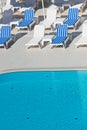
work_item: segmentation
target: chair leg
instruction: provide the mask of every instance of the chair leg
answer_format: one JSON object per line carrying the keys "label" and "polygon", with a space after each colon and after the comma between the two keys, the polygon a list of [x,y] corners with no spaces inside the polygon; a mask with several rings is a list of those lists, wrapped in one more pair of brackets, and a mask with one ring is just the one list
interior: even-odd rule
{"label": "chair leg", "polygon": [[4,47],[7,49],[8,49],[8,42],[6,42]]}

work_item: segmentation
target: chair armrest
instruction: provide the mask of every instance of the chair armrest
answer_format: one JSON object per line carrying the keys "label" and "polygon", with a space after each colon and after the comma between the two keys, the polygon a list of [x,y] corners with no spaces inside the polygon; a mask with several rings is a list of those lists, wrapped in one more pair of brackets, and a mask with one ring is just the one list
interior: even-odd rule
{"label": "chair armrest", "polygon": [[11,39],[14,43],[16,40],[16,34],[11,34]]}
{"label": "chair armrest", "polygon": [[33,20],[34,21],[29,24],[29,28],[31,31],[32,27],[33,26],[34,26],[36,22],[37,21]]}
{"label": "chair armrest", "polygon": [[82,13],[83,11],[84,13],[85,7],[86,9],[87,3],[85,2],[84,2],[81,7],[80,9]]}
{"label": "chair armrest", "polygon": [[40,20],[39,22],[39,16],[35,16],[34,19],[37,25],[38,23],[39,25]]}
{"label": "chair armrest", "polygon": [[69,35],[68,36],[64,42],[64,44],[63,44],[65,48],[67,48],[67,44],[70,40],[71,42],[72,37],[73,36]]}
{"label": "chair armrest", "polygon": [[75,29],[77,29],[79,24],[81,23],[81,17],[79,17],[75,24]]}

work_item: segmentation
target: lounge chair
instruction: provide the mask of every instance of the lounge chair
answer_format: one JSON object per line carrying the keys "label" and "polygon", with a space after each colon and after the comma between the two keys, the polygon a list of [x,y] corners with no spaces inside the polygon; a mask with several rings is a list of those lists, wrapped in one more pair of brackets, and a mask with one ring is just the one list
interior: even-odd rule
{"label": "lounge chair", "polygon": [[43,23],[45,27],[45,29],[52,28],[52,26],[55,20],[56,20],[57,10],[52,8],[48,8],[47,10],[47,14],[46,18],[43,22]]}
{"label": "lounge chair", "polygon": [[83,12],[85,9],[87,5],[87,2],[85,0],[84,2],[77,4],[74,5],[70,8],[78,8],[79,12]]}
{"label": "lounge chair", "polygon": [[50,9],[54,9],[58,12],[59,11],[59,7],[56,5],[52,4],[47,8]]}
{"label": "lounge chair", "polygon": [[20,21],[19,22],[19,23],[17,27],[19,29],[23,29],[27,28],[28,30],[28,28],[31,29],[31,27],[35,24],[34,15],[34,10],[32,9],[28,9],[30,10],[25,10],[24,13],[24,19]]}
{"label": "lounge chair", "polygon": [[8,24],[7,26],[2,26],[0,29],[0,46],[4,46],[7,50],[8,46],[8,42],[10,42],[11,38],[11,28]]}
{"label": "lounge chair", "polygon": [[34,34],[32,39],[26,44],[25,44],[27,48],[29,48],[35,46],[39,46],[40,48],[40,43],[42,39],[44,36],[44,25],[35,25],[34,30]]}
{"label": "lounge chair", "polygon": [[63,25],[59,24],[61,25],[58,25],[56,35],[52,40],[51,45],[50,43],[51,47],[58,46],[64,46],[66,48],[67,47],[67,43],[69,39],[68,34],[68,29],[67,25],[61,24]]}
{"label": "lounge chair", "polygon": [[82,32],[81,36],[77,42],[75,42],[75,47],[86,46],[87,46],[87,19],[83,24],[82,28]]}
{"label": "lounge chair", "polygon": [[3,12],[6,10],[12,9],[13,5],[11,5],[11,0],[6,0],[6,4],[3,8]]}
{"label": "lounge chair", "polygon": [[66,20],[65,18],[65,21],[62,23],[67,24],[68,28],[73,28],[71,27],[76,28],[77,28],[77,26],[80,21],[80,19],[78,15],[78,8],[69,8],[68,12],[68,16]]}

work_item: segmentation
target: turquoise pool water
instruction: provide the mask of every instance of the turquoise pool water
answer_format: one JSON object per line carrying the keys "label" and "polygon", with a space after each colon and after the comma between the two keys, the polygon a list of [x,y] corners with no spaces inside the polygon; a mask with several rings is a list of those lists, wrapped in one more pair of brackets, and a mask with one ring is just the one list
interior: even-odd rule
{"label": "turquoise pool water", "polygon": [[45,71],[47,72],[15,72],[11,73],[3,74],[0,75],[0,130],[87,130],[87,71],[58,71],[49,71],[51,72]]}

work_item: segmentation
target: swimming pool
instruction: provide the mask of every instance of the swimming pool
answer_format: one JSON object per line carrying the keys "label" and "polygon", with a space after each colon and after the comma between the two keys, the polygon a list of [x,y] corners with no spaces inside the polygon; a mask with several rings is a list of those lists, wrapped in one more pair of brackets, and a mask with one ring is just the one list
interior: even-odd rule
{"label": "swimming pool", "polygon": [[0,130],[87,130],[87,71],[42,71],[40,72],[17,72],[2,74],[0,76]]}

